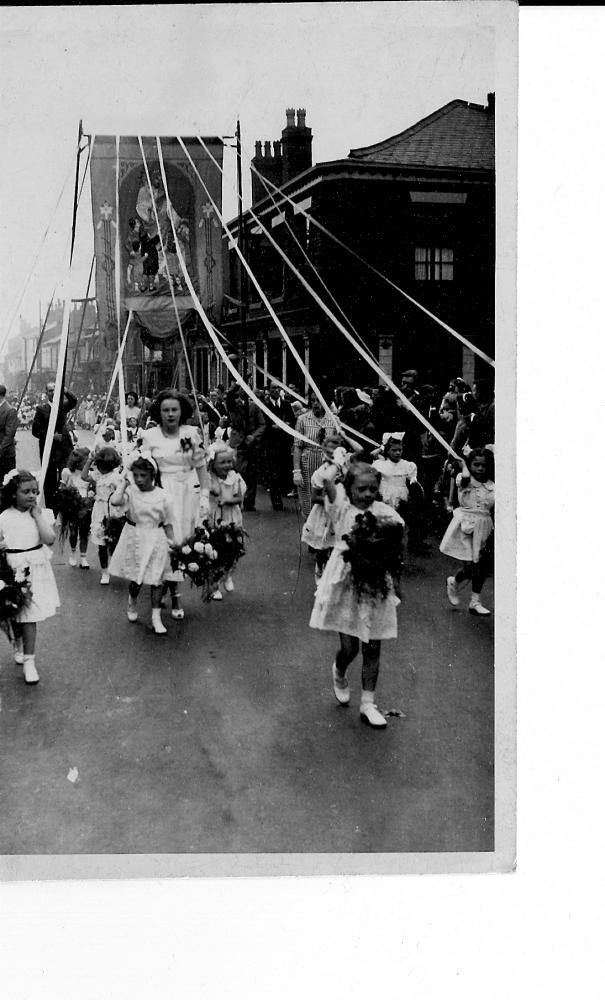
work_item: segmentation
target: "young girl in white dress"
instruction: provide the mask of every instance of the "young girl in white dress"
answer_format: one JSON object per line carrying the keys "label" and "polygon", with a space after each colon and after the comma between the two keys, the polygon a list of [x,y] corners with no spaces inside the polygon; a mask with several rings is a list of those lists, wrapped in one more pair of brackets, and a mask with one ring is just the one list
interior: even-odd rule
{"label": "young girl in white dress", "polygon": [[410,495],[409,485],[417,483],[417,467],[415,463],[403,459],[403,432],[391,432],[383,434],[381,450],[372,464],[381,474],[381,495],[384,502],[396,508],[408,502]]}
{"label": "young girl in white dress", "polygon": [[369,511],[383,524],[403,524],[403,520],[392,507],[378,500],[381,474],[371,466],[362,462],[353,462],[344,480],[344,490],[338,490],[334,481],[340,470],[335,465],[332,482],[325,476],[326,506],[335,532],[335,544],[317,589],[310,624],[312,628],[339,632],[340,647],[332,667],[333,692],[340,704],[347,705],[350,700],[349,684],[346,675],[347,668],[357,655],[360,641],[362,649],[362,687],[360,711],[360,720],[375,728],[384,728],[387,723],[375,704],[375,692],[379,670],[381,640],[397,637],[396,609],[400,602],[391,579],[385,596],[359,596],[352,579],[351,568],[343,556],[348,547],[345,537],[352,529],[359,513]]}
{"label": "young girl in white dress", "polygon": [[[181,544],[193,533],[202,512],[207,514],[208,500],[206,457],[198,429],[186,424],[192,415],[192,406],[188,399],[177,391],[168,389],[161,391],[149,408],[149,416],[158,425],[141,433],[141,450],[148,450],[158,466],[163,488],[172,500],[174,521],[173,526],[176,544]],[[170,590],[172,607],[171,614],[174,619],[181,619],[185,616],[179,600],[178,584],[184,579],[181,571],[170,570],[166,575],[165,590]]]}
{"label": "young girl in white dress", "polygon": [[131,623],[138,620],[137,601],[142,584],[147,584],[151,586],[152,629],[155,634],[164,635],[167,631],[161,620],[162,585],[166,575],[170,570],[170,551],[169,542],[174,542],[172,501],[166,492],[157,485],[158,467],[151,455],[143,452],[136,456],[130,466],[129,475],[111,497],[110,504],[115,507],[122,506],[126,500],[127,520],[109,565],[109,574],[130,580],[127,610],[127,618]]}
{"label": "young girl in white dress", "polygon": [[485,550],[494,529],[493,515],[495,503],[494,464],[493,451],[488,448],[478,448],[470,452],[466,459],[467,467],[455,477],[459,506],[454,510],[451,523],[446,530],[440,545],[440,551],[462,562],[463,566],[455,575],[447,578],[447,597],[453,607],[460,605],[459,590],[470,579],[473,586],[468,610],[472,615],[485,617],[492,613],[481,604],[481,592],[487,575],[485,563]]}
{"label": "young girl in white dress", "polygon": [[[221,523],[243,527],[242,506],[247,486],[241,475],[234,470],[235,454],[234,450],[222,442],[217,442],[210,447],[209,453],[210,459],[208,467],[209,477],[209,510],[208,519],[211,526]],[[232,573],[226,575],[223,584],[226,592],[233,592],[234,588]],[[222,594],[219,585],[212,595],[212,600],[222,600]]]}
{"label": "young girl in white dress", "polygon": [[[69,540],[70,548],[69,565],[75,568],[78,564],[78,542],[80,555],[80,568],[86,570],[90,568],[87,558],[87,553],[91,522],[91,511],[69,524]],[[83,471],[90,453],[88,448],[78,447],[73,450],[61,475],[61,484],[76,490],[84,500],[88,497],[89,485],[83,478]]]}
{"label": "young girl in white dress", "polygon": [[[361,453],[362,447],[352,440],[339,433],[329,431],[324,438],[322,444],[325,462],[311,475],[311,511],[304,524],[301,535],[301,541],[309,546],[309,550],[315,554],[315,583],[319,583],[334,544],[335,537],[331,521],[328,517],[324,502],[325,496],[324,482],[326,477],[333,480],[334,462],[340,467],[340,473],[337,479],[341,482],[348,468],[352,455]],[[352,452],[345,452],[345,443],[350,446]]]}
{"label": "young girl in white dress", "polygon": [[28,569],[32,593],[31,603],[20,611],[13,627],[15,636],[14,657],[16,663],[23,665],[24,679],[27,684],[35,684],[40,680],[35,663],[35,654],[37,623],[53,616],[61,604],[54,576],[50,563],[51,554],[49,548],[55,540],[53,511],[41,509],[38,503],[39,491],[38,482],[31,472],[23,470],[13,470],[5,477],[0,500],[0,537],[9,563],[16,573]]}
{"label": "young girl in white dress", "polygon": [[120,470],[121,458],[117,451],[111,447],[104,447],[94,454],[90,454],[82,473],[82,479],[87,483],[93,486],[95,491],[95,501],[92,509],[91,526],[91,541],[98,549],[99,561],[102,572],[100,580],[100,585],[108,585],[110,581],[110,576],[108,572],[109,554],[104,524],[104,519],[112,516],[109,502],[112,495],[123,485],[124,475]]}

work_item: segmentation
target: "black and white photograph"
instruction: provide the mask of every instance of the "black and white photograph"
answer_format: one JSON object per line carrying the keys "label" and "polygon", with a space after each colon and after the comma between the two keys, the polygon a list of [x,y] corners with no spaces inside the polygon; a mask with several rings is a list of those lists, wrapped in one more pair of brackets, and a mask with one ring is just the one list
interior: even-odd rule
{"label": "black and white photograph", "polygon": [[0,16],[0,752],[0,983],[7,1000],[148,1000],[251,997],[350,1000],[388,992],[415,1000],[597,996],[602,979],[601,865],[603,540],[598,514],[603,488],[603,178],[603,7],[428,0],[419,2],[2,7]]}
{"label": "black and white photograph", "polygon": [[6,879],[513,871],[515,858],[515,447],[509,428],[515,420],[517,6],[482,3],[232,4],[3,8],[1,26],[2,209],[0,367],[0,719],[1,756],[0,875]]}

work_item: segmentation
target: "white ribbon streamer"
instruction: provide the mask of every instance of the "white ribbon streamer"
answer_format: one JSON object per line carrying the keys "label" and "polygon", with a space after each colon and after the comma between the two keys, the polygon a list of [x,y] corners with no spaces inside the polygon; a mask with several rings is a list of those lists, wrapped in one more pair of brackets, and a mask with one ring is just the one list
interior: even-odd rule
{"label": "white ribbon streamer", "polygon": [[[259,294],[263,302],[307,381],[311,387],[325,411],[338,424],[338,418],[334,416],[328,404],[301,357],[274,310],[270,302],[257,280],[238,244],[234,239],[222,214],[219,210],[211,195],[186,147],[179,136],[178,140],[189,160],[191,165],[204,188],[205,193],[218,217],[229,240],[229,245],[233,247]],[[214,163],[218,166],[216,159]],[[204,149],[208,152],[204,144]]]}
{"label": "white ribbon streamer", "polygon": [[53,499],[44,497],[44,481],[48,467],[58,418],[59,408],[62,402],[63,391],[63,376],[65,368],[71,301],[71,268],[68,264],[65,282],[66,287],[62,323],[62,329],[58,357],[57,371],[55,378],[55,386],[42,457],[40,480],[40,491],[42,495],[43,506]]}
{"label": "white ribbon streamer", "polygon": [[[259,365],[255,363],[254,367],[261,373],[270,380],[299,401],[306,404],[306,400],[292,389]],[[370,444],[379,447],[378,442],[374,441],[357,430],[339,420],[340,426],[345,430],[351,433]],[[337,415],[331,414],[335,417]]]}
{"label": "white ribbon streamer", "polygon": [[[152,193],[151,199],[163,257],[165,271],[169,286],[181,342],[183,354],[187,368],[199,425],[201,427],[202,423],[193,374],[188,355],[186,343],[181,324],[168,265],[155,199]],[[164,168],[163,159],[160,164],[163,183],[166,196],[167,216],[170,220],[176,245],[178,243],[178,238],[175,229],[172,208],[169,199],[167,181]],[[152,189],[150,176],[142,142],[142,138],[138,135],[138,140],[150,193]],[[160,152],[159,137],[157,137],[158,152]]]}
{"label": "white ribbon streamer", "polygon": [[[309,293],[341,332],[385,384],[390,388],[399,399],[404,407],[414,414],[446,451],[459,461],[459,456],[454,452],[450,445],[432,426],[422,413],[416,409],[403,393],[367,352],[354,339],[305,278],[297,269],[261,221],[251,207],[248,211],[251,217],[259,225],[270,242]],[[212,159],[217,167],[221,169],[217,162],[201,138],[197,136],[198,140],[206,152]]]}
{"label": "white ribbon streamer", "polygon": [[[175,247],[180,266],[189,291],[204,325],[212,342],[232,376],[256,406],[278,426],[291,436],[317,448],[318,444],[292,428],[273,413],[266,406],[255,394],[241,376],[229,358],[215,333],[214,329],[206,314],[194,288],[182,254],[171,214],[168,214],[175,239]],[[160,168],[164,182],[166,185],[163,158],[159,136],[157,142]]]}
{"label": "white ribbon streamer", "polygon": [[341,247],[358,260],[405,298],[413,304],[487,363],[495,368],[495,361],[482,351],[466,338],[434,314],[358,254],[314,218],[288,195],[267,178],[262,176],[251,161],[251,169],[256,174],[267,184],[280,194],[287,201],[294,206],[296,210]]}
{"label": "white ribbon streamer", "polygon": [[[120,235],[119,162],[119,148],[120,136],[116,134],[116,166],[115,170],[116,178],[115,190],[116,206],[115,265],[114,269],[115,277],[117,326],[119,351],[118,350],[118,390],[120,421],[120,448],[123,462],[125,460],[127,451],[127,437],[126,404],[123,359],[123,348],[120,330],[121,316],[121,302],[120,298],[121,286],[121,256]],[[130,323],[131,312],[129,313],[128,324]],[[106,402],[106,408],[109,401],[109,393]],[[124,340],[126,339],[126,330]]]}

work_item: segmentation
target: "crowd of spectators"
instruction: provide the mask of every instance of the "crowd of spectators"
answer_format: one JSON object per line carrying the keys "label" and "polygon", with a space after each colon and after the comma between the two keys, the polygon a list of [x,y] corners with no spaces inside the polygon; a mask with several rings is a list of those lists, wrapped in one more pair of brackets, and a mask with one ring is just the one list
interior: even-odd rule
{"label": "crowd of spectators", "polygon": [[[259,483],[268,490],[273,510],[284,510],[284,497],[295,497],[294,468],[297,444],[282,426],[286,425],[308,435],[319,427],[318,437],[327,418],[315,395],[292,383],[285,390],[274,384],[254,391],[274,419],[259,408],[235,382],[226,389],[221,384],[204,394],[188,394],[194,412],[189,423],[197,425],[206,448],[219,439],[228,443],[236,452],[236,466],[248,486],[243,510],[254,511]],[[403,458],[416,464],[424,501],[414,524],[410,525],[409,551],[425,552],[427,534],[432,530],[439,531],[451,508],[455,469],[442,445],[427,429],[414,413],[387,386],[366,385],[359,387],[339,386],[329,396],[330,411],[362,447],[369,462],[387,432],[403,433]],[[495,408],[493,380],[479,378],[471,384],[455,376],[444,387],[422,382],[416,369],[403,372],[399,383],[404,396],[460,457],[479,447],[495,444]],[[74,447],[79,429],[93,431],[100,442],[119,444],[121,416],[117,399],[90,392],[79,402],[68,392],[63,399],[53,453]],[[25,396],[20,405],[16,425],[31,429],[43,448],[44,420],[48,418],[54,385],[41,394]],[[125,417],[129,441],[134,441],[139,433],[153,425],[148,413],[150,401],[129,390],[126,397]],[[4,406],[14,410],[19,400],[8,396]],[[3,447],[10,460],[10,441]]]}

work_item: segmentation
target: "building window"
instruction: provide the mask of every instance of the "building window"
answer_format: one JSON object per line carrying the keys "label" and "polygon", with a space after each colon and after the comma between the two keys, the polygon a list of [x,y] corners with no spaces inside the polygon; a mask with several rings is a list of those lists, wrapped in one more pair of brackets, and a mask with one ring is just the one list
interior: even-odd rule
{"label": "building window", "polygon": [[421,281],[453,281],[453,250],[446,248],[433,248],[415,247],[415,279]]}

